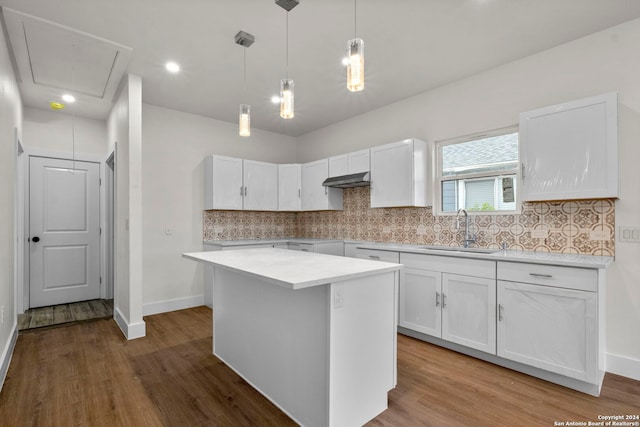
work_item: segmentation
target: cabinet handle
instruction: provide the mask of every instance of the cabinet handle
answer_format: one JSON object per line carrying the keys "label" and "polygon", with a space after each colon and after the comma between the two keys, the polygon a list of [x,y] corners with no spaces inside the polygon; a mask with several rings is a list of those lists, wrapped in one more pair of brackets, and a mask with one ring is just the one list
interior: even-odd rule
{"label": "cabinet handle", "polygon": [[301,198],[301,189],[298,189],[298,198]]}
{"label": "cabinet handle", "polygon": [[442,293],[442,308],[446,308],[446,294]]}
{"label": "cabinet handle", "polygon": [[523,162],[521,165],[521,179],[524,180],[525,176],[525,166]]}
{"label": "cabinet handle", "polygon": [[436,292],[436,307],[438,307],[440,303],[440,296],[439,292]]}
{"label": "cabinet handle", "polygon": [[529,275],[533,277],[544,278],[551,278],[554,276],[547,274],[529,273]]}
{"label": "cabinet handle", "polygon": [[328,188],[326,187],[324,187],[324,192],[326,196],[328,193]]}
{"label": "cabinet handle", "polygon": [[240,195],[243,196],[243,186],[241,186],[240,189]]}
{"label": "cabinet handle", "polygon": [[245,185],[244,190],[244,194],[246,197],[247,193],[247,188]]}
{"label": "cabinet handle", "polygon": [[375,255],[369,255],[369,258],[372,259],[376,260],[380,260],[380,257]]}
{"label": "cabinet handle", "polygon": [[500,303],[498,306],[498,320],[501,321],[503,320],[503,307]]}

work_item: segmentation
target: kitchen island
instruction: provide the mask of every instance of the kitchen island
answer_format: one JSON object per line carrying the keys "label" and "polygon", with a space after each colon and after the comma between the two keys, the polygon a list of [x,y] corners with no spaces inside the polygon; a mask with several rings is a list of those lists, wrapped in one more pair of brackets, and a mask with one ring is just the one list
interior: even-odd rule
{"label": "kitchen island", "polygon": [[213,353],[298,423],[305,426],[348,426],[363,425],[387,408],[387,393],[396,386],[396,343],[397,305],[400,264],[387,263],[271,248],[230,251],[187,253],[183,257],[214,265]]}

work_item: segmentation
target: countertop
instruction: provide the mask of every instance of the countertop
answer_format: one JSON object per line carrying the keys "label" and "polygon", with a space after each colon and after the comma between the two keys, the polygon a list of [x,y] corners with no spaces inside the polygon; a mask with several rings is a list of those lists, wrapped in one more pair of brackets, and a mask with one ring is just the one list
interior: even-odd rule
{"label": "countertop", "polygon": [[258,278],[267,282],[295,290],[362,277],[388,272],[397,271],[403,269],[401,264],[383,262],[296,251],[274,248],[258,248],[223,251],[184,253],[183,257],[203,262]]}

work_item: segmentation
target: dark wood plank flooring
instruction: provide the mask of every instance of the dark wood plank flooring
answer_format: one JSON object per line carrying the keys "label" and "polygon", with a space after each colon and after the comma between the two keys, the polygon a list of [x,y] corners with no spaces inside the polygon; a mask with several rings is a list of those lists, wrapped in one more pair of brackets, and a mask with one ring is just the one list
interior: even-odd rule
{"label": "dark wood plank flooring", "polygon": [[18,330],[20,331],[63,324],[73,322],[113,317],[113,300],[99,299],[30,309],[19,315],[18,316]]}
{"label": "dark wood plank flooring", "polygon": [[[32,330],[20,334],[8,375],[0,396],[0,426],[287,426],[295,424],[275,406],[263,397],[212,354],[211,310],[204,307],[145,317],[147,337],[126,342],[113,319],[71,324],[64,327]],[[601,397],[596,398],[403,336],[398,337],[398,387],[389,393],[389,409],[367,424],[374,426],[553,426],[555,421],[597,421],[598,415],[640,414],[640,382],[607,373]]]}

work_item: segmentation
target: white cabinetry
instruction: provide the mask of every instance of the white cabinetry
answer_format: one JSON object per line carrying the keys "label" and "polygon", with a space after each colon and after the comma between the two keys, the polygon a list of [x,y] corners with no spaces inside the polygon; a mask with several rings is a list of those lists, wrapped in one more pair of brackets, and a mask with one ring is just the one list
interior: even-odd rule
{"label": "white cabinetry", "polygon": [[302,210],[308,211],[319,210],[342,210],[343,206],[342,189],[330,188],[324,187],[322,184],[329,174],[329,168],[328,159],[322,159],[322,160],[306,163],[301,166],[302,172]]}
{"label": "white cabinetry", "polygon": [[301,211],[301,164],[280,164],[278,167],[278,210],[283,211]]}
{"label": "white cabinetry", "polygon": [[296,250],[304,252],[311,252],[331,255],[344,256],[344,246],[343,242],[336,241],[334,242],[303,243],[290,242],[288,245],[288,249],[292,250]]}
{"label": "white cabinetry", "polygon": [[404,275],[400,284],[400,312],[399,326],[492,354],[496,354],[496,302],[495,262],[491,261],[416,254],[402,253],[399,261],[405,265]]}
{"label": "white cabinetry", "polygon": [[329,163],[329,176],[332,177],[370,171],[370,149],[366,149],[337,156],[333,156],[328,159]]}
{"label": "white cabinetry", "polygon": [[277,210],[277,205],[278,170],[275,164],[240,159],[215,155],[205,158],[205,209],[248,210]]}
{"label": "white cabinetry", "polygon": [[395,251],[389,251],[373,249],[356,248],[355,253],[355,258],[367,259],[386,262],[396,263],[400,263],[400,256],[399,252]]}
{"label": "white cabinetry", "polygon": [[498,262],[498,356],[511,360],[600,386],[604,372],[604,329],[598,304],[598,275],[595,269],[547,266],[520,263]]}
{"label": "white cabinetry", "polygon": [[430,190],[431,180],[430,155],[426,142],[415,139],[407,139],[407,140],[370,148],[371,172],[371,207],[414,206],[426,207],[431,205],[430,200],[431,194]]}
{"label": "white cabinetry", "polygon": [[523,200],[528,201],[575,199],[608,198],[618,197],[617,112],[617,94],[611,93],[539,109],[520,114],[520,131],[521,157],[523,168]]}

